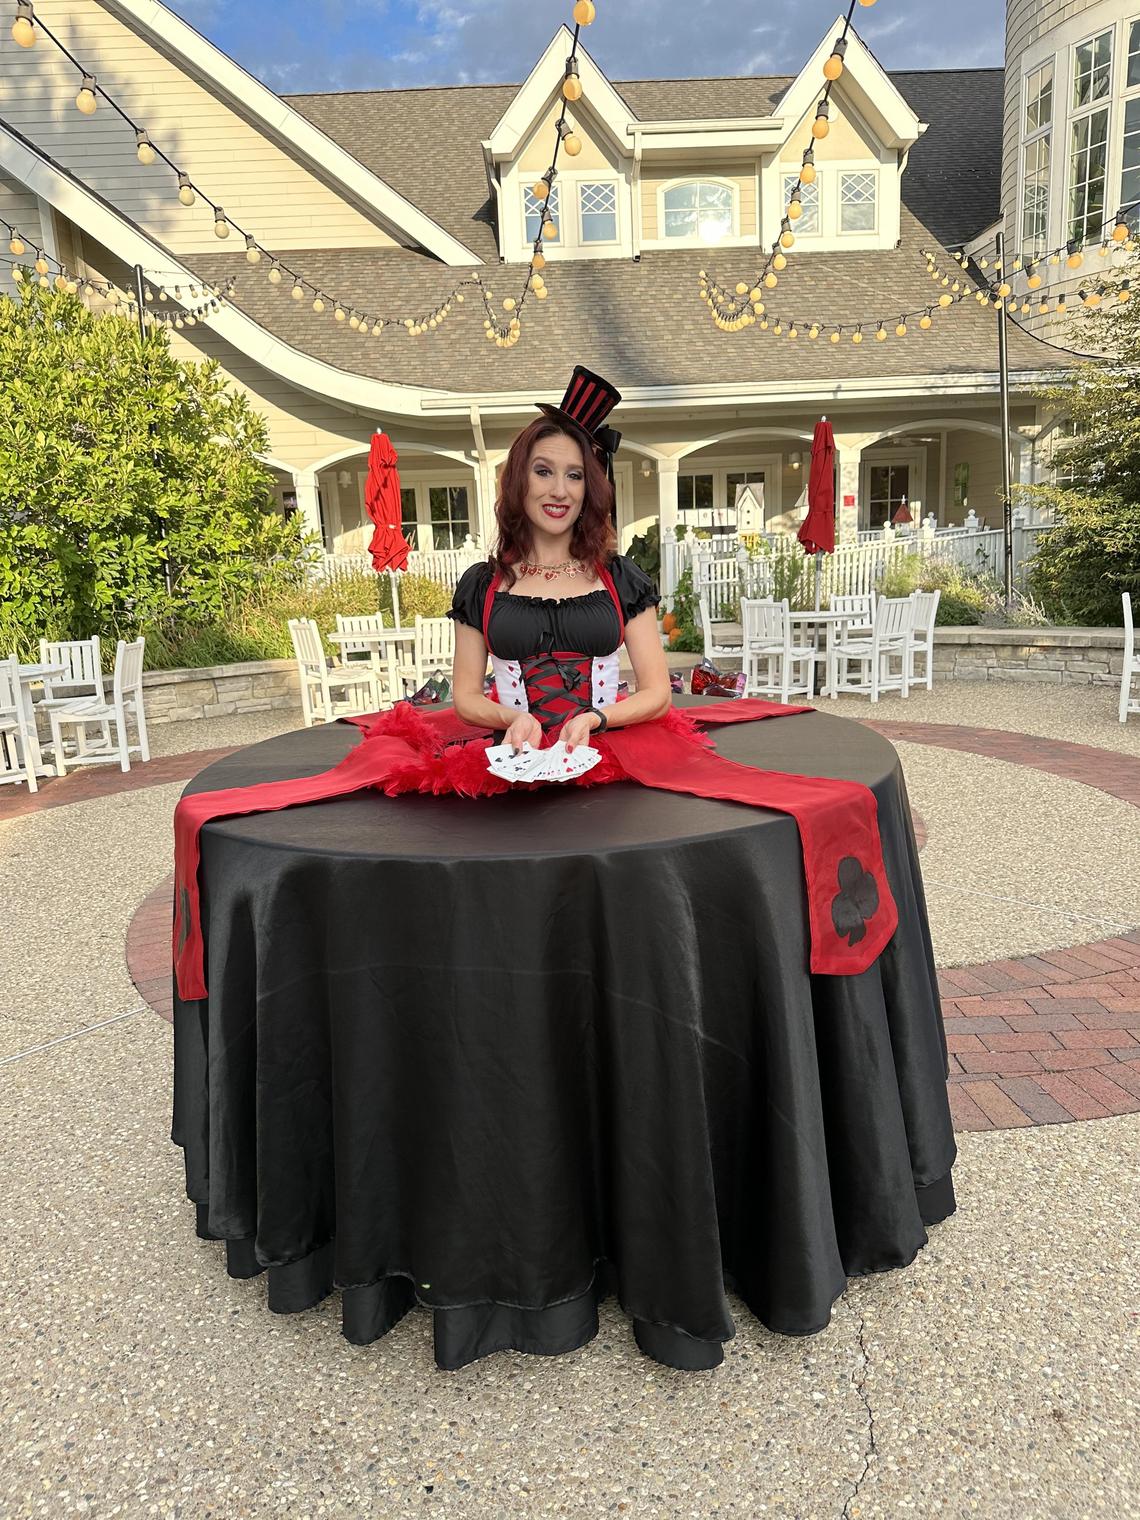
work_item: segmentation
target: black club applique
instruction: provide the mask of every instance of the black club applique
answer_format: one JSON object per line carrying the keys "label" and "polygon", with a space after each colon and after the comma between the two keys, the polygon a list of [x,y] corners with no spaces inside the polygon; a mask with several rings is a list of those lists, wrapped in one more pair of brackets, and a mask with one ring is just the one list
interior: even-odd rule
{"label": "black club applique", "polygon": [[836,933],[851,946],[858,944],[866,935],[866,925],[879,908],[879,894],[874,878],[856,857],[849,856],[840,861],[838,872],[839,891],[832,902],[831,913]]}

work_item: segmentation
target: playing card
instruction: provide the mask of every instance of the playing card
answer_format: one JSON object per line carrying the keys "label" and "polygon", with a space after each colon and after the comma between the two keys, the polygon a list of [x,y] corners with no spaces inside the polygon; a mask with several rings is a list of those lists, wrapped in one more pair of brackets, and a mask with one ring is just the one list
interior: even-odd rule
{"label": "playing card", "polygon": [[551,781],[568,781],[586,772],[601,760],[600,752],[587,745],[578,745],[569,754],[563,741],[559,742],[542,752],[544,762],[539,772],[530,778]]}
{"label": "playing card", "polygon": [[533,774],[542,767],[545,753],[525,743],[516,754],[509,743],[487,748],[488,767],[495,774],[511,782],[516,783],[534,779]]}

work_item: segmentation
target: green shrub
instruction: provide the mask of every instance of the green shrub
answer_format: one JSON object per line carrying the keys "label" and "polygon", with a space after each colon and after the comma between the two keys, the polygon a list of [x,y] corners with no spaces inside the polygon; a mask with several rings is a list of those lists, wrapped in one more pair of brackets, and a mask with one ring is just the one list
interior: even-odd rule
{"label": "green shrub", "polygon": [[635,537],[631,542],[628,551],[628,557],[657,584],[660,578],[660,536],[659,523],[655,522],[648,527],[645,533]]}
{"label": "green shrub", "polygon": [[298,582],[304,539],[299,522],[274,511],[271,473],[258,457],[268,446],[267,425],[243,392],[228,385],[217,364],[176,361],[161,329],[141,337],[126,316],[95,316],[79,297],[23,282],[18,298],[0,297],[0,540],[0,650],[31,653],[39,636],[79,638],[97,634],[109,642],[171,619],[200,626],[217,624],[229,607],[264,588]]}
{"label": "green shrub", "polygon": [[[446,614],[452,603],[452,594],[446,586],[427,577],[405,573],[399,579],[398,592],[401,622],[412,623],[417,615],[423,617],[438,617]],[[391,579],[385,574],[379,578],[379,606],[384,611],[386,622],[390,620],[392,610]],[[371,581],[375,587],[375,577],[360,577]]]}
{"label": "green shrub", "polygon": [[[221,621],[203,624],[169,621],[146,630],[148,668],[160,669],[188,667],[292,657],[293,651],[287,625],[291,618],[313,618],[324,636],[335,630],[337,614],[364,615],[375,613],[386,602],[385,613],[390,613],[391,594],[389,578],[364,573],[335,580],[313,582],[296,588],[273,588],[230,605]],[[441,616],[450,608],[452,597],[446,586],[424,577],[404,574],[400,583],[401,619],[410,623],[417,616]],[[335,646],[326,644],[326,653],[339,653]]]}
{"label": "green shrub", "polygon": [[1036,551],[1029,567],[1028,583],[1031,593],[1040,600],[1045,610],[1059,621],[1090,626],[1122,625],[1122,592],[1140,593],[1140,500],[1128,501],[1115,496],[1095,498],[1047,488],[1033,492],[1039,501],[1054,508],[1055,525],[1037,536]]}
{"label": "green shrub", "polygon": [[876,586],[878,594],[889,597],[909,596],[914,590],[942,592],[935,620],[938,626],[986,625],[991,626],[1042,626],[1049,620],[1034,599],[1015,590],[1012,606],[1007,608],[1004,602],[1004,587],[991,575],[969,571],[954,561],[908,554],[890,565]]}

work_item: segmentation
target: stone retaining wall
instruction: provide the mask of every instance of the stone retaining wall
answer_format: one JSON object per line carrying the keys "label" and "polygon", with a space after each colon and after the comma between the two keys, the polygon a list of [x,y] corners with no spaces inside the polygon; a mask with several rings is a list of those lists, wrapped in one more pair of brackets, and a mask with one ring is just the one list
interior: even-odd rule
{"label": "stone retaining wall", "polygon": [[1123,669],[1124,629],[1062,628],[1015,629],[978,627],[947,627],[935,629],[934,677],[955,680],[1119,685]]}
{"label": "stone retaining wall", "polygon": [[146,672],[143,678],[145,708],[148,724],[219,717],[275,709],[294,709],[300,719],[299,683],[296,662],[284,659],[189,669],[178,669]]}
{"label": "stone retaining wall", "polygon": [[[935,671],[936,679],[1118,685],[1123,669],[1123,629],[1006,629],[964,627],[935,630]],[[213,667],[146,672],[144,681],[147,721],[157,723],[208,718],[273,709],[293,709],[300,719],[299,681],[294,660],[274,660]],[[700,656],[665,651],[671,669],[687,669],[700,662]],[[739,669],[739,659],[719,661],[725,668]],[[623,674],[629,675],[628,659],[623,659]]]}

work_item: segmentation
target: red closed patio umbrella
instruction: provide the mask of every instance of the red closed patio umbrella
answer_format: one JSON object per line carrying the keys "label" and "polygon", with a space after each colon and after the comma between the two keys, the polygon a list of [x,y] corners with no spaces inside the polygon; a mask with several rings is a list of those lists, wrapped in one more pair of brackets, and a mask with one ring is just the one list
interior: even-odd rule
{"label": "red closed patio umbrella", "polygon": [[808,487],[808,513],[797,535],[806,552],[815,555],[815,609],[819,611],[821,562],[822,554],[834,552],[835,542],[834,438],[831,424],[824,416],[816,425],[813,436]]}
{"label": "red closed patio umbrella", "polygon": [[908,507],[905,494],[902,498],[899,506],[892,518],[892,522],[895,526],[913,523],[913,519]]}
{"label": "red closed patio umbrella", "polygon": [[375,526],[369,547],[374,569],[379,573],[388,570],[391,581],[395,626],[401,625],[395,571],[406,569],[410,546],[402,534],[401,488],[397,467],[398,457],[390,439],[382,432],[376,432],[371,439],[368,471],[365,488],[365,507]]}

